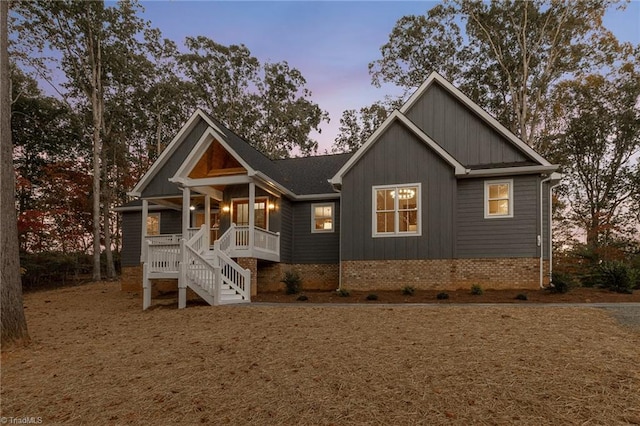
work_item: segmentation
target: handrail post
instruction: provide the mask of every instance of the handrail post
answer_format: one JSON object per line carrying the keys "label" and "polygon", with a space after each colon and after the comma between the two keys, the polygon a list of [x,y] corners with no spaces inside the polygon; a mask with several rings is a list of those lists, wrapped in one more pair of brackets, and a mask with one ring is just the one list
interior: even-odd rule
{"label": "handrail post", "polygon": [[233,250],[237,249],[236,248],[236,236],[235,223],[232,223],[230,227],[231,230],[230,235],[230,248]]}
{"label": "handrail post", "polygon": [[222,281],[221,268],[219,265],[215,265],[217,266],[214,266],[214,306],[216,306],[220,304],[221,297],[222,291],[221,286],[222,288]]}
{"label": "handrail post", "polygon": [[180,241],[180,248],[181,260],[179,266],[178,291],[178,308],[182,309],[186,307],[186,289],[187,285],[186,281],[187,277],[187,255],[185,247],[185,240],[183,237]]}

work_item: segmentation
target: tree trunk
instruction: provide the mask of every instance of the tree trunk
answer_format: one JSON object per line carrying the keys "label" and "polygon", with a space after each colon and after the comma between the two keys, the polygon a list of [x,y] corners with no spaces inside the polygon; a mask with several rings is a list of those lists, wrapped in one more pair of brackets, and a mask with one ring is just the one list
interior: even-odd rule
{"label": "tree trunk", "polygon": [[[106,261],[106,268],[107,278],[111,280],[116,277],[116,273],[113,260],[111,233],[110,207],[111,201],[111,197],[109,177],[105,167],[104,166],[103,189],[103,193],[102,195],[103,203],[104,237]],[[102,164],[106,164],[105,160]]]}
{"label": "tree trunk", "polygon": [[1,316],[0,320],[1,336],[0,343],[3,347],[10,344],[27,344],[29,339],[23,304],[18,245],[17,219],[15,205],[15,181],[12,153],[10,106],[7,17],[8,13],[8,2],[0,0],[0,308]]}
{"label": "tree trunk", "polygon": [[101,280],[101,264],[100,259],[101,251],[100,236],[101,238],[100,219],[101,168],[100,164],[102,148],[101,131],[102,125],[101,96],[102,98],[101,83],[101,51],[100,40],[93,40],[93,34],[88,33],[89,53],[92,64],[92,86],[91,97],[93,124],[93,150],[92,154],[93,168],[93,180],[92,184],[93,192],[93,249],[94,253],[93,264],[93,280],[97,281]]}

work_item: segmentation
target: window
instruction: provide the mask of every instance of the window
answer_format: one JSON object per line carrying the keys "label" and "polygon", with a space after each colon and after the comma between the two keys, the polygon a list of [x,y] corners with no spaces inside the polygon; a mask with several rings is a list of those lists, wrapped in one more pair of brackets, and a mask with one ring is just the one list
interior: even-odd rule
{"label": "window", "polygon": [[146,235],[151,236],[156,235],[160,235],[160,213],[149,213],[147,217],[146,231]]}
{"label": "window", "polygon": [[505,180],[501,181],[485,181],[485,218],[506,218],[513,217],[513,180]]}
{"label": "window", "polygon": [[[239,226],[249,226],[249,203],[248,199],[237,199],[232,201],[233,211],[232,221]],[[268,221],[267,216],[267,198],[256,198],[254,206],[254,226],[259,228],[266,229]]]}
{"label": "window", "polygon": [[312,214],[312,226],[311,233],[334,232],[334,203],[330,203],[326,204],[312,204],[311,208]]}
{"label": "window", "polygon": [[398,185],[388,186],[378,186],[373,188],[373,204],[374,210],[373,237],[388,236],[415,236],[420,235],[421,231],[420,223],[421,219],[420,203],[421,197],[421,186],[418,182],[417,184]]}

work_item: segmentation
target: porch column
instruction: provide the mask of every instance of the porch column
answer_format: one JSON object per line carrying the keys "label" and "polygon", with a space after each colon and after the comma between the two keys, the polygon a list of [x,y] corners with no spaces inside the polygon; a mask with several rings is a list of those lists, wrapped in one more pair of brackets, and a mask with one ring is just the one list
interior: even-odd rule
{"label": "porch column", "polygon": [[205,245],[208,250],[212,242],[210,241],[211,231],[211,197],[206,194],[204,195],[205,225],[207,230],[205,238]]}
{"label": "porch column", "polygon": [[191,213],[190,208],[190,203],[191,193],[190,188],[184,186],[183,191],[182,216],[182,238],[187,239],[188,235],[188,229],[190,225],[190,217]]}
{"label": "porch column", "polygon": [[254,241],[255,215],[255,184],[252,180],[249,184],[249,207],[248,212],[249,216],[248,243],[249,250],[253,253]]}
{"label": "porch column", "polygon": [[142,212],[141,241],[140,262],[143,263],[146,261],[147,253],[147,246],[146,242],[147,232],[148,208],[148,202],[145,198],[142,201]]}

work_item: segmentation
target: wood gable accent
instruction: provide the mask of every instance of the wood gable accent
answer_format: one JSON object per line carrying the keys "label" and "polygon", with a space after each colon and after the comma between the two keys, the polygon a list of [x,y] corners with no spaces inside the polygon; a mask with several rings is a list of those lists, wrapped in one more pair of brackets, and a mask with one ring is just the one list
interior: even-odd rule
{"label": "wood gable accent", "polygon": [[187,177],[194,179],[232,175],[247,174],[247,170],[216,140],[214,140],[189,173]]}

